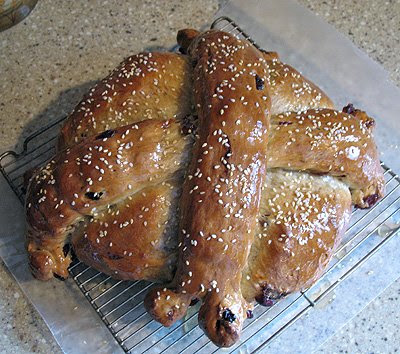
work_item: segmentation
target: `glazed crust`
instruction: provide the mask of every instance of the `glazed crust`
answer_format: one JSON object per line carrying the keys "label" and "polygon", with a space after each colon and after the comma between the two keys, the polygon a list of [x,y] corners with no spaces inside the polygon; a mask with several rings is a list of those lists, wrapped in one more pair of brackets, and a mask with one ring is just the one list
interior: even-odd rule
{"label": "glazed crust", "polygon": [[[271,108],[271,114],[276,114],[293,111],[294,112],[303,111],[312,108],[334,108],[333,103],[327,95],[318,87],[295,69],[289,65],[281,62],[276,52],[263,52],[263,56],[266,61],[268,72],[268,85],[270,90]],[[186,53],[192,41],[200,33],[193,29],[183,29],[178,32],[177,41],[181,47],[183,52]]]}
{"label": "glazed crust", "polygon": [[[354,116],[331,110],[322,110],[318,113],[313,110],[297,116],[277,115],[271,117],[271,131],[268,145],[270,169],[303,170],[315,174],[335,176],[343,181],[351,189],[353,204],[359,202],[370,206],[384,195],[384,182],[383,171],[379,164],[377,151],[373,138],[373,123],[368,123],[368,129],[360,128],[351,135],[355,139],[346,139],[346,135],[341,136],[339,144],[331,145],[332,133],[326,129],[340,123],[347,127],[363,127],[362,122],[371,122],[371,118],[366,119],[363,112],[359,112]],[[94,216],[95,223],[87,224],[92,226],[77,230],[72,238],[75,251],[80,259],[106,273],[119,278],[165,280],[170,280],[175,266],[175,258],[171,257],[169,247],[164,259],[158,252],[153,252],[153,234],[159,245],[169,243],[165,240],[176,231],[176,209],[169,207],[168,218],[165,204],[178,204],[172,197],[181,193],[181,189],[173,186],[179,186],[192,149],[192,143],[185,144],[186,139],[192,139],[180,133],[179,123],[171,119],[168,124],[172,133],[171,142],[181,154],[178,164],[167,164],[162,161],[164,157],[157,144],[151,145],[152,151],[147,147],[148,155],[160,156],[163,167],[172,169],[165,172],[167,176],[177,176],[172,180],[162,180],[169,185],[159,190],[159,185],[146,186],[149,192],[145,198],[133,194],[128,197],[135,198],[137,206],[130,205],[133,201],[122,198],[122,202],[113,206],[111,213],[119,225],[129,220],[129,224],[118,231],[130,237],[131,249],[141,250],[148,255],[144,259],[140,254],[134,253],[137,257],[126,257],[116,260],[104,250],[100,252],[100,245],[96,243],[98,231],[95,225],[104,224],[106,218],[111,217],[108,209]],[[51,225],[60,225],[59,208],[50,213],[54,203],[49,199],[41,200],[43,193],[38,193],[44,184],[36,182],[48,178],[48,170],[45,166],[36,176],[28,189],[28,204],[37,205],[46,217],[38,217],[36,208],[27,210],[28,225],[33,237],[39,233],[42,246],[41,257],[31,257],[32,265],[36,276],[42,279],[52,278],[52,272],[67,278],[67,268],[70,262],[69,254],[64,258],[62,248],[70,239],[68,228],[77,224],[73,221],[70,223],[64,219],[66,231],[48,231],[42,235],[40,230]],[[144,232],[142,219],[133,211],[139,209],[150,209],[149,214],[145,214],[151,219],[155,213],[159,221],[153,223],[147,222]],[[161,121],[154,121],[138,124],[144,136],[150,136]],[[44,266],[51,253],[53,258],[61,257],[57,267],[50,271]],[[66,154],[56,158],[60,167],[53,166],[52,169],[66,169],[68,164],[64,163]],[[71,200],[72,191],[64,189],[64,195],[57,191],[59,200]],[[112,233],[109,229],[107,239],[116,247],[119,233]],[[147,273],[145,264],[158,264],[158,259],[160,266],[153,269],[155,274]],[[143,146],[134,144],[129,152],[136,155],[144,152],[139,150]],[[80,159],[84,159],[86,150],[78,145],[71,150],[78,149],[81,154]],[[171,225],[166,231],[157,225],[164,225],[166,217]],[[100,190],[97,180],[93,179],[93,188]],[[361,149],[358,158],[354,159],[356,148]],[[92,158],[92,166],[103,162]],[[314,141],[318,142],[316,155],[313,147]],[[350,152],[354,155],[340,154],[339,151]],[[91,251],[81,251],[83,247],[87,250],[89,242]],[[58,190],[58,178],[53,187]],[[108,139],[108,143],[117,138],[113,136]],[[331,153],[323,153],[330,146]],[[87,239],[79,240],[86,233]],[[119,179],[111,177],[116,184]],[[94,251],[99,257],[92,257]],[[167,270],[166,263],[171,264]],[[154,210],[149,207],[154,204]],[[267,198],[263,192],[263,199]],[[152,191],[153,186],[157,191]]]}
{"label": "glazed crust", "polygon": [[356,110],[350,114],[333,110],[323,109],[317,110],[311,109],[305,112],[289,112],[275,116],[272,121],[271,134],[269,149],[273,152],[269,158],[268,164],[270,168],[284,168],[292,170],[308,171],[313,173],[338,177],[348,185],[352,191],[353,203],[361,208],[368,208],[383,196],[385,183],[377,149],[373,137],[374,120],[361,111]]}
{"label": "glazed crust", "polygon": [[269,83],[271,90],[271,114],[278,114],[284,112],[295,112],[304,111],[313,108],[327,108],[333,109],[334,107],[333,103],[327,95],[318,87],[295,69],[289,65],[281,62],[279,59],[271,59],[267,61],[269,76]]}
{"label": "glazed crust", "polygon": [[72,146],[82,141],[86,138],[107,130],[149,119],[183,118],[191,112],[192,103],[191,80],[191,68],[188,57],[172,53],[159,53],[142,53],[128,57],[104,79],[92,88],[83,98],[66,121],[59,136],[58,146],[59,150]]}
{"label": "glazed crust", "polygon": [[314,283],[322,274],[332,257],[347,227],[351,212],[351,197],[348,186],[331,176],[317,176],[306,173],[296,172],[291,172],[280,170],[270,170],[267,176],[267,186],[261,202],[258,230],[251,251],[248,263],[242,278],[242,291],[246,299],[255,300],[265,306],[271,306],[275,301],[289,293],[305,289]]}
{"label": "glazed crust", "polygon": [[[193,112],[192,75],[193,68],[187,55],[183,55],[172,53],[159,53],[141,53],[127,58],[104,79],[92,88],[84,97],[67,119],[59,135],[58,146],[59,150],[69,147],[103,131],[149,119],[162,119],[174,117],[180,120]],[[292,67],[281,62],[276,52],[262,52],[268,68],[268,80],[271,102],[271,114],[275,114],[288,111],[298,111],[310,108],[333,108],[333,103],[324,92]],[[178,32],[178,42],[185,52],[193,39],[200,33],[192,28]]]}
{"label": "glazed crust", "polygon": [[195,63],[194,74],[194,91],[199,122],[191,165],[183,187],[182,200],[179,259],[173,283],[166,289],[156,288],[149,293],[145,300],[146,309],[158,321],[168,326],[183,317],[192,299],[204,299],[199,314],[199,324],[214,343],[220,346],[230,346],[237,340],[249,305],[242,296],[240,286],[242,270],[246,263],[255,230],[262,187],[266,170],[266,157],[270,106],[266,67],[260,51],[224,32],[208,31],[196,38],[188,49]]}
{"label": "glazed crust", "polygon": [[173,272],[176,268],[177,248],[177,241],[176,232],[178,228],[176,212],[180,190],[176,184],[181,179],[175,177],[174,180],[145,188],[120,202],[99,212],[93,222],[84,223],[84,227],[80,227],[71,235],[71,242],[74,250],[79,260],[106,274],[123,280],[136,279],[144,279],[158,282],[171,280]]}
{"label": "glazed crust", "polygon": [[[148,187],[156,185],[174,178],[177,170],[181,169],[187,160],[185,145],[189,143],[190,138],[179,139],[182,135],[179,124],[171,120],[149,120],[102,133],[98,136],[90,138],[83,143],[61,152],[32,178],[27,192],[26,209],[28,228],[28,250],[33,274],[40,279],[48,279],[53,277],[53,273],[64,278],[68,276],[67,269],[71,258],[64,253],[63,246],[68,242],[67,237],[75,228],[82,229],[81,223],[90,223],[104,213],[112,215],[113,210],[129,203],[126,199]],[[123,250],[118,249],[114,251],[110,237],[101,238],[98,234],[95,239],[108,244],[106,251],[113,255]],[[136,246],[140,247],[140,239],[135,239]],[[107,227],[103,227],[101,231],[107,231]]]}

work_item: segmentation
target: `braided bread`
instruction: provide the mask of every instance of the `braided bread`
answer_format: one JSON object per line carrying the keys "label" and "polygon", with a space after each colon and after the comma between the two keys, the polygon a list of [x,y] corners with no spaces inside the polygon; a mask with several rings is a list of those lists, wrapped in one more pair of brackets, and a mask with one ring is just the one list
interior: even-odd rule
{"label": "braided bread", "polygon": [[[373,137],[374,119],[348,105],[342,112],[332,109],[333,104],[323,92],[290,67],[281,63],[275,53],[262,53],[224,33],[212,31],[201,35],[196,31],[183,30],[177,37],[183,51],[191,56],[167,53],[142,54],[130,58],[88,94],[66,121],[59,138],[59,154],[31,179],[27,193],[28,251],[32,272],[38,279],[67,278],[71,255],[70,244],[80,260],[114,277],[122,279],[145,279],[170,283],[149,293],[144,304],[150,313],[164,325],[170,325],[184,314],[191,300],[203,298],[199,321],[207,335],[219,346],[230,346],[238,339],[244,318],[250,315],[253,301],[269,306],[286,294],[308,287],[322,274],[346,228],[352,203],[362,208],[371,207],[384,193],[384,179]],[[246,209],[236,210],[245,197]],[[250,75],[234,75],[245,68]],[[247,54],[241,58],[234,52],[242,50]],[[227,55],[225,61],[218,57],[222,53]],[[248,133],[254,140],[245,139]]]}

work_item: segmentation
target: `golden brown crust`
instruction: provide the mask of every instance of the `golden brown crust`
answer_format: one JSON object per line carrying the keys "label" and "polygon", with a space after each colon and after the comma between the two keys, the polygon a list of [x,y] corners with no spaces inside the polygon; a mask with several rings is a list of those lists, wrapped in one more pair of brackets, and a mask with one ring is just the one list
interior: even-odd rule
{"label": "golden brown crust", "polygon": [[184,153],[188,139],[180,139],[181,135],[180,125],[172,120],[148,120],[146,121],[105,132],[59,154],[32,178],[27,192],[26,209],[28,228],[28,250],[34,274],[41,279],[49,279],[55,274],[66,277],[70,259],[69,255],[64,255],[62,248],[67,241],[67,237],[80,222],[89,222],[105,210],[112,208],[115,204],[149,186],[153,186],[173,178],[176,170],[186,163],[187,158]]}
{"label": "golden brown crust", "polygon": [[373,137],[374,120],[361,111],[356,111],[352,114],[326,109],[315,110],[311,109],[305,112],[289,112],[275,116],[272,121],[271,134],[269,149],[274,152],[270,154],[268,165],[271,168],[283,168],[293,170],[308,171],[312,173],[325,174],[338,177],[348,185],[352,191],[353,203],[362,208],[370,207],[383,196],[385,183],[376,146]]}
{"label": "golden brown crust", "polygon": [[191,112],[192,101],[191,86],[191,67],[187,56],[168,53],[141,53],[127,58],[104,79],[92,88],[84,97],[65,122],[60,134],[58,144],[59,150],[73,145],[89,137],[106,130],[111,129],[149,119],[183,118]]}
{"label": "golden brown crust", "polygon": [[302,75],[294,68],[287,64],[282,63],[279,59],[272,59],[267,61],[269,73],[269,82],[271,94],[271,114],[278,114],[284,112],[292,112],[304,111],[313,108],[334,108],[333,102],[330,99],[322,90],[309,80]]}
{"label": "golden brown crust", "polygon": [[184,314],[183,310],[192,299],[204,299],[199,315],[199,322],[211,340],[219,346],[230,346],[237,340],[249,305],[241,295],[240,284],[242,270],[246,263],[255,229],[262,186],[266,169],[266,151],[268,134],[270,105],[265,62],[261,53],[247,43],[223,32],[209,31],[197,37],[192,43],[189,51],[195,63],[194,76],[194,90],[199,122],[197,130],[198,138],[194,147],[192,163],[183,187],[179,258],[177,271],[173,282],[168,288],[168,301],[162,288],[156,288],[148,294],[145,304],[150,314],[164,325],[171,325]]}
{"label": "golden brown crust", "polygon": [[[84,97],[65,122],[60,134],[58,144],[59,150],[77,143],[100,132],[148,119],[162,119],[174,117],[180,119],[192,113],[192,68],[188,56],[171,53],[141,53],[127,58],[108,76],[91,89]],[[333,104],[323,91],[290,66],[279,61],[277,53],[273,52],[263,52],[263,57],[267,60],[269,85],[272,105],[270,114],[275,114],[283,112],[305,110],[309,108],[333,108]],[[192,41],[199,32],[191,29],[178,31],[178,40],[185,52]]]}
{"label": "golden brown crust", "polygon": [[[372,120],[359,111],[355,116],[334,111],[323,110],[317,113],[313,111],[303,113],[296,119],[294,115],[286,116],[273,116],[271,120],[272,129],[268,146],[270,162],[270,168],[301,169],[319,174],[328,174],[339,177],[351,188],[353,201],[364,203],[369,207],[383,195],[384,178],[382,169],[379,165],[378,156],[371,132],[374,125]],[[55,203],[48,199],[40,202],[39,209],[33,208],[27,211],[30,239],[40,238],[28,246],[33,274],[40,279],[47,279],[52,277],[53,272],[64,278],[68,276],[67,269],[70,261],[69,256],[65,257],[63,247],[68,241],[69,230],[53,231],[54,225],[58,225],[60,206],[52,212]],[[155,259],[141,262],[132,257],[117,261],[110,259],[105,251],[100,262],[79,250],[84,245],[83,241],[77,242],[74,236],[75,250],[79,257],[89,264],[117,277],[140,279],[171,279],[171,270],[162,262],[150,272],[145,265],[158,261]],[[150,258],[164,259],[155,252],[149,252],[153,247],[150,236],[140,243],[143,226],[131,210],[129,220],[134,219],[133,224],[128,226],[133,239],[130,245],[134,248],[148,252]],[[325,129],[345,123],[344,127],[360,126],[366,122],[368,131],[361,135],[363,129],[355,130],[353,139],[344,139],[338,144],[331,146],[331,152],[323,153],[332,140],[332,131]],[[163,165],[172,168],[167,174],[182,175],[185,160],[191,153],[191,145],[185,145],[185,153],[179,146],[185,143],[182,134],[173,133],[171,142],[183,154],[180,159],[182,165]],[[150,192],[148,198],[140,199],[139,207],[146,209],[148,203],[152,204],[160,198],[168,203],[178,203],[170,198],[166,189],[155,194],[151,191],[152,187],[148,187]],[[37,194],[43,184],[35,178],[28,192],[27,205],[38,203],[42,194]],[[63,196],[57,185],[53,185],[55,190],[45,192],[52,193],[60,200],[72,200],[72,190],[64,189]],[[158,123],[156,121],[138,124],[144,136],[150,136]],[[358,159],[350,159],[344,154],[335,153],[335,151],[356,151],[355,147],[361,147]],[[124,198],[122,202],[114,207],[121,209],[117,219],[122,223],[126,222],[124,215],[130,211],[124,208]],[[162,239],[158,242],[163,245],[163,228],[155,230],[147,225],[148,233]],[[86,233],[92,244],[97,238],[94,227],[89,227]],[[153,152],[147,147],[147,154],[162,154],[157,144],[152,144]],[[135,145],[129,150],[135,155],[143,153],[141,145]],[[164,207],[159,206],[158,222],[160,226],[165,220],[161,217],[165,211]],[[316,153],[312,147],[315,140],[324,148]],[[108,239],[116,246],[118,236],[110,233]],[[168,220],[172,220],[177,210],[170,207]],[[100,212],[95,220],[104,223],[104,216]],[[172,130],[179,132],[179,126],[171,121]],[[124,275],[114,273],[128,269],[132,270]],[[74,226],[76,221],[69,223],[64,220],[66,227]],[[172,186],[180,182],[179,178],[169,182]],[[58,157],[59,164],[63,164],[66,157]],[[37,176],[47,176],[46,168]],[[84,234],[79,228],[73,235]],[[93,181],[93,187],[100,188],[97,181]],[[295,149],[291,149],[294,143],[298,145]],[[345,170],[341,172],[341,166],[345,166]],[[159,196],[151,199],[152,194]],[[117,137],[112,136],[109,142]],[[137,198],[134,194],[130,198]],[[315,118],[303,118],[310,116]],[[165,254],[169,261],[169,255]],[[67,169],[71,168],[64,164]],[[41,245],[38,249],[37,244]]]}
{"label": "golden brown crust", "polygon": [[259,224],[259,229],[252,247],[247,267],[242,278],[242,291],[247,299],[256,299],[260,304],[269,306],[282,296],[308,287],[320,277],[331,259],[346,229],[351,212],[351,196],[348,188],[345,184],[330,176],[314,176],[307,173],[291,172],[280,170],[270,170],[267,177],[267,185],[260,209]]}
{"label": "golden brown crust", "polygon": [[77,257],[83,262],[106,274],[125,280],[134,279],[143,279],[155,281],[170,281],[176,266],[177,238],[175,234],[177,229],[176,206],[178,199],[177,190],[176,181],[164,182],[158,185],[145,188],[111,207],[98,212],[93,221],[87,223],[71,236],[71,241]]}
{"label": "golden brown crust", "polygon": [[[333,102],[330,99],[322,90],[309,80],[302,75],[295,69],[289,65],[281,62],[277,53],[264,51],[263,56],[266,61],[268,69],[268,80],[271,98],[271,114],[276,114],[293,111],[295,112],[302,111],[312,108],[334,108]],[[183,52],[187,52],[190,45],[199,32],[192,29],[179,30],[177,37],[177,41],[183,50]]]}

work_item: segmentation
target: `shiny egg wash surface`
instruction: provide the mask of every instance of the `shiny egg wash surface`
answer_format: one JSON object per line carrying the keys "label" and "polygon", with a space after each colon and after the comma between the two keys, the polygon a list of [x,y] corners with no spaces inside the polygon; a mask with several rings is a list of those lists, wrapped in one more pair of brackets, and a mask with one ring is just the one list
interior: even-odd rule
{"label": "shiny egg wash surface", "polygon": [[178,268],[172,287],[156,289],[148,295],[145,303],[151,315],[164,324],[170,325],[184,315],[192,299],[204,298],[199,314],[199,323],[213,342],[220,346],[231,346],[238,338],[247,310],[251,307],[242,296],[240,287],[241,275],[249,253],[255,230],[262,186],[266,170],[266,150],[268,139],[270,103],[267,81],[267,67],[261,53],[249,44],[223,32],[210,31],[197,37],[188,50],[195,63],[194,74],[194,92],[199,124],[192,160],[183,188]]}
{"label": "shiny egg wash surface", "polygon": [[265,306],[270,306],[284,295],[306,288],[318,279],[328,264],[346,229],[351,213],[351,195],[347,185],[332,176],[318,176],[306,173],[280,170],[269,170],[267,178],[267,187],[264,191],[261,203],[258,229],[252,246],[249,260],[242,279],[242,290],[246,298],[253,299]]}
{"label": "shiny egg wash surface", "polygon": [[173,53],[148,53],[144,52],[127,58],[105,78],[92,88],[76,107],[62,128],[58,144],[60,149],[79,143],[86,138],[101,132],[148,119],[158,119],[175,118],[180,119],[191,113],[192,102],[191,77],[192,70],[187,56],[180,55]]}
{"label": "shiny egg wash surface", "polygon": [[[113,253],[112,242],[107,236],[114,223],[122,224],[122,228],[129,225],[132,217],[119,222],[117,209],[123,200],[140,192],[148,186],[166,182],[174,177],[176,170],[185,165],[185,146],[189,140],[185,138],[181,139],[181,126],[173,120],[149,120],[129,125],[89,139],[84,142],[64,151],[51,161],[32,178],[27,194],[26,206],[28,226],[28,248],[33,273],[40,279],[49,279],[55,274],[65,278],[69,275],[67,269],[70,262],[70,256],[63,256],[63,247],[73,229],[80,226],[79,230],[83,232],[81,223],[95,222],[100,215],[115,213],[115,218],[101,228],[95,239],[98,244],[108,244],[109,252]],[[119,257],[131,252],[126,246],[120,250]],[[149,222],[143,219],[144,224]]]}

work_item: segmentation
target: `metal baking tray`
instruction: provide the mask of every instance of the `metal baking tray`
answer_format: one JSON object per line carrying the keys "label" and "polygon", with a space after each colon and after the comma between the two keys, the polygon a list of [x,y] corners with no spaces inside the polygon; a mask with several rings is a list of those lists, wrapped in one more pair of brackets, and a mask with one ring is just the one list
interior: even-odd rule
{"label": "metal baking tray", "polygon": [[[298,320],[315,311],[323,311],[334,299],[334,292],[343,282],[364,265],[382,248],[393,239],[399,228],[400,212],[400,179],[388,166],[382,163],[385,173],[387,193],[385,197],[369,210],[355,209],[352,214],[351,223],[341,244],[327,270],[320,280],[309,289],[301,293],[292,294],[270,308],[256,306],[253,319],[246,321],[240,342],[228,349],[219,349],[209,341],[197,324],[197,306],[192,307],[185,318],[170,328],[163,327],[152,319],[146,312],[143,306],[143,298],[153,284],[143,281],[118,281],[95,270],[78,261],[74,262],[70,268],[71,278],[62,283],[55,280],[47,283],[38,282],[32,279],[27,270],[25,252],[23,248],[23,217],[21,210],[11,216],[19,218],[20,224],[15,231],[21,236],[17,240],[8,234],[1,238],[0,253],[23,289],[42,315],[65,352],[127,352],[132,353],[145,352],[154,353],[175,352],[200,353],[219,352],[254,352],[261,351],[272,343]],[[24,197],[23,177],[25,172],[32,168],[43,165],[54,153],[54,144],[63,118],[39,130],[25,140],[22,152],[8,151],[0,155],[0,170],[7,183],[22,204]],[[220,17],[210,26],[230,32],[247,39],[259,47],[234,21],[227,17]],[[4,188],[0,188],[0,193],[8,194]],[[71,323],[64,323],[65,318]]]}

